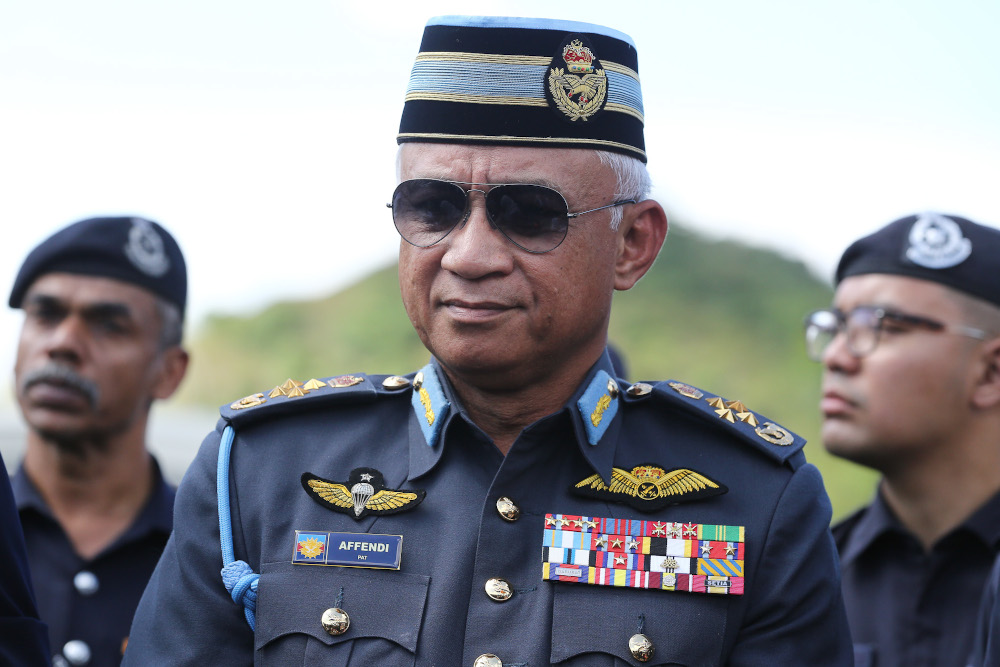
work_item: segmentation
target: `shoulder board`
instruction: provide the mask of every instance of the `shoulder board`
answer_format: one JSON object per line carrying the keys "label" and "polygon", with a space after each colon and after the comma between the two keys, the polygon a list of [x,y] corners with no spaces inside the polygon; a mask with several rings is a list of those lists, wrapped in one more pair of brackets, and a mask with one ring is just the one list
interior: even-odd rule
{"label": "shoulder board", "polygon": [[366,403],[374,401],[377,397],[387,395],[400,395],[409,397],[411,392],[403,391],[411,387],[411,379],[401,376],[350,374],[309,380],[305,382],[289,379],[271,389],[246,396],[220,408],[221,417],[233,426],[250,424],[264,418],[272,419],[288,414],[303,412],[333,403]]}
{"label": "shoulder board", "polygon": [[749,409],[741,401],[728,399],[675,380],[652,383],[635,383],[624,392],[627,404],[652,398],[666,401],[685,410],[696,414],[726,430],[771,458],[782,463],[788,462],[800,452],[805,444],[805,439],[762,415]]}

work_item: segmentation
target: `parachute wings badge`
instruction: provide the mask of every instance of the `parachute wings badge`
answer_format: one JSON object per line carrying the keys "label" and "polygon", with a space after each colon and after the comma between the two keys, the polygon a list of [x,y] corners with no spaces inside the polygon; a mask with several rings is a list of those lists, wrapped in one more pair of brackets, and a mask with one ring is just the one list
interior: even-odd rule
{"label": "parachute wings badge", "polygon": [[579,495],[624,503],[640,511],[656,511],[668,505],[703,499],[726,493],[728,489],[725,485],[691,469],[681,468],[668,471],[654,464],[642,464],[631,469],[613,468],[610,486],[606,485],[599,474],[591,475],[574,486],[572,491]]}
{"label": "parachute wings badge", "polygon": [[318,503],[325,508],[349,515],[357,521],[370,514],[385,515],[407,511],[416,507],[425,498],[425,490],[396,490],[386,488],[382,473],[372,468],[357,468],[352,470],[346,482],[338,482],[322,478],[307,472],[302,474],[301,483],[306,492]]}

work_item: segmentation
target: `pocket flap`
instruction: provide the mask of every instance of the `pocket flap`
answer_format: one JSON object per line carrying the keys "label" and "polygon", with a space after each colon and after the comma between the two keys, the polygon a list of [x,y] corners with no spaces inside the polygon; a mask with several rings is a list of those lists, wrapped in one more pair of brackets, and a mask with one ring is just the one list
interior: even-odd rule
{"label": "pocket flap", "polygon": [[[304,565],[279,562],[263,564],[258,586],[257,623],[254,646],[258,650],[277,638],[291,634],[307,634],[329,645],[364,637],[371,637],[388,639],[415,653],[426,601],[429,577],[398,571]],[[332,636],[322,628],[321,617],[327,609],[338,606],[339,599],[339,606],[350,617],[350,626],[343,635]]]}

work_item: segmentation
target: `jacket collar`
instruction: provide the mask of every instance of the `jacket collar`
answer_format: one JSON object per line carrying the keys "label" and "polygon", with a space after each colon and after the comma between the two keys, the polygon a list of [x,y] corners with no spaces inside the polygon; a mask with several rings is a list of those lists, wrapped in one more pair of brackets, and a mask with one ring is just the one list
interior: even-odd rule
{"label": "jacket collar", "polygon": [[[437,360],[432,358],[429,364],[414,375],[414,385],[409,422],[410,480],[417,479],[437,466],[450,440],[457,440],[456,426],[459,420],[468,426],[460,430],[488,441],[488,436],[472,422]],[[590,466],[609,483],[622,420],[620,415],[621,393],[608,352],[605,350],[563,407],[554,414],[567,413],[573,425],[572,437],[576,440],[580,453]]]}

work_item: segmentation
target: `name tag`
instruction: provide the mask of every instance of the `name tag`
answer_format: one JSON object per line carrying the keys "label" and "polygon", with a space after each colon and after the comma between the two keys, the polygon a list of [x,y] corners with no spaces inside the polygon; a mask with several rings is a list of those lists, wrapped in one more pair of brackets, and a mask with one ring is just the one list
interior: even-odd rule
{"label": "name tag", "polygon": [[297,564],[388,569],[399,570],[401,560],[402,536],[360,533],[302,531],[296,530],[292,563]]}

